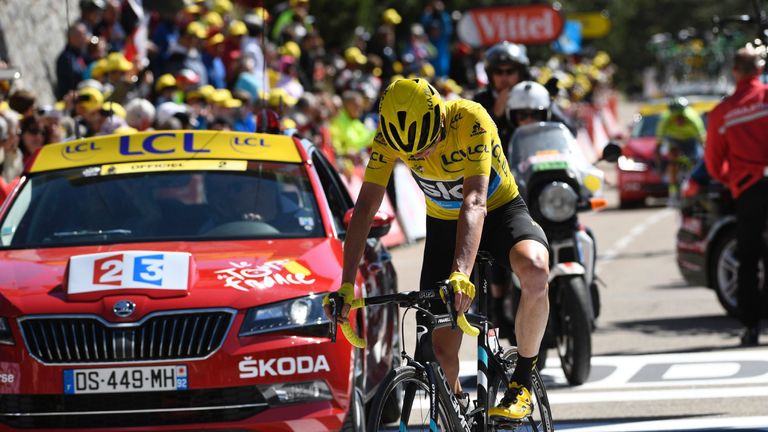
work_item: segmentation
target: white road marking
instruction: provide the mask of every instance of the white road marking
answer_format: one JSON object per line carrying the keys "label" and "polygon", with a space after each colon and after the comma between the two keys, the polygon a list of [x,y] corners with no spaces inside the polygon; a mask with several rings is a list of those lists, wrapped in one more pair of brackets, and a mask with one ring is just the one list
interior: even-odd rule
{"label": "white road marking", "polygon": [[630,231],[615,242],[611,248],[599,255],[597,263],[597,274],[601,269],[601,265],[608,263],[614,260],[622,250],[628,247],[635,239],[641,235],[653,225],[668,217],[677,214],[675,209],[666,208],[654,213],[641,223],[633,227]]}
{"label": "white road marking", "polygon": [[768,397],[768,386],[753,386],[751,387],[728,387],[677,389],[645,390],[633,391],[609,391],[595,392],[573,391],[568,393],[558,392],[548,392],[549,401],[551,405],[577,404],[604,402],[622,402],[684,400],[713,399],[717,398],[729,400],[737,398]]}
{"label": "white road marking", "polygon": [[[591,363],[594,371],[600,368],[608,368],[609,372],[599,380],[593,380],[575,388],[567,388],[568,391],[635,389],[654,387],[684,387],[726,385],[745,385],[768,384],[768,349],[752,349],[714,352],[659,354],[623,356],[594,356]],[[547,383],[555,383],[550,392],[557,392],[566,382],[557,355],[551,355],[547,362],[547,366],[541,373]],[[460,377],[473,383],[476,375],[476,361],[461,361],[460,366]]]}
{"label": "white road marking", "polygon": [[607,425],[591,424],[587,426],[583,424],[575,425],[556,423],[557,431],[582,432],[636,432],[701,430],[706,431],[724,430],[733,431],[743,430],[756,431],[768,431],[768,417],[764,416],[754,417],[735,417],[731,418],[725,417],[664,420],[620,423]]}

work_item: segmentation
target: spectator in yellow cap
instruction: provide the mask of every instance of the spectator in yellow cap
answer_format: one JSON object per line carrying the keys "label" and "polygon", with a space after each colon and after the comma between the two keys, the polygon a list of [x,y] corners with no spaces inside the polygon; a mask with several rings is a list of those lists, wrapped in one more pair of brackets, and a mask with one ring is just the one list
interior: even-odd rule
{"label": "spectator in yellow cap", "polygon": [[102,83],[105,83],[107,79],[107,58],[102,58],[92,63],[91,72],[91,77],[96,80]]}
{"label": "spectator in yellow cap", "polygon": [[301,57],[301,48],[296,42],[292,41],[288,41],[278,49],[278,53],[285,56],[289,56],[297,60]]}
{"label": "spectator in yellow cap", "polygon": [[287,114],[296,103],[297,99],[290,95],[285,89],[279,88],[273,88],[268,95],[268,106],[273,109],[281,116]]}
{"label": "spectator in yellow cap", "polygon": [[344,53],[344,57],[348,67],[359,67],[367,63],[367,58],[358,47],[354,46],[346,49]]}
{"label": "spectator in yellow cap", "polygon": [[382,17],[382,22],[387,25],[396,26],[402,22],[402,18],[396,10],[392,8],[388,8],[383,12]]}
{"label": "spectator in yellow cap", "polygon": [[213,0],[213,10],[223,16],[231,14],[233,10],[233,3],[229,0]]}
{"label": "spectator in yellow cap", "polygon": [[208,28],[208,34],[215,33],[219,32],[224,26],[224,21],[220,13],[214,11],[210,11],[203,16],[202,21]]}
{"label": "spectator in yellow cap", "polygon": [[92,87],[83,87],[78,92],[75,103],[75,112],[77,116],[85,117],[89,114],[100,109],[104,101],[103,95],[99,90]]}
{"label": "spectator in yellow cap", "polygon": [[155,81],[155,104],[158,105],[167,101],[175,101],[175,94],[178,89],[177,83],[174,76],[170,74],[163,74]]}
{"label": "spectator in yellow cap", "polygon": [[243,106],[240,100],[233,98],[231,92],[227,89],[216,89],[212,95],[210,100],[211,104],[210,108],[211,112],[211,116],[215,118],[219,117],[225,118],[232,123],[236,115],[235,111]]}
{"label": "spectator in yellow cap", "polygon": [[105,69],[107,73],[107,82],[115,86],[127,76],[128,72],[132,71],[134,67],[132,63],[126,59],[122,53],[118,52],[113,52],[108,55],[106,59],[106,65]]}

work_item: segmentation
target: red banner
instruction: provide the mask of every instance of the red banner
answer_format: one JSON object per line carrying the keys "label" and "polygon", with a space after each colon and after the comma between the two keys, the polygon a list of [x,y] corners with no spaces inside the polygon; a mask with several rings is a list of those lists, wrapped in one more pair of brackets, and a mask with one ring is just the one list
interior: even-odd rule
{"label": "red banner", "polygon": [[551,42],[557,39],[563,29],[564,21],[560,11],[548,5],[529,5],[525,6],[498,7],[473,9],[466,11],[458,24],[458,35],[461,40],[475,47],[488,46],[505,40],[522,44],[543,44]]}

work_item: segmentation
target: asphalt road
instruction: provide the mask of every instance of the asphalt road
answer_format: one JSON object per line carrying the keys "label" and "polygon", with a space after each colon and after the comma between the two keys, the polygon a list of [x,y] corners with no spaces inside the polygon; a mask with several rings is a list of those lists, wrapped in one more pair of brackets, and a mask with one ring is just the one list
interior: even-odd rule
{"label": "asphalt road", "polygon": [[[610,184],[606,194],[610,206],[601,212],[582,215],[582,221],[594,230],[598,245],[598,274],[604,283],[601,289],[602,311],[593,340],[592,374],[588,383],[578,387],[569,387],[564,380],[555,351],[550,352],[550,361],[542,373],[547,383],[557,430],[580,431],[710,431],[731,430],[768,431],[768,332],[763,331],[761,348],[741,349],[737,346],[740,329],[737,322],[726,317],[713,292],[707,288],[686,286],[675,264],[675,234],[678,224],[678,212],[663,205],[631,210],[617,210],[617,193]],[[401,290],[417,289],[423,249],[423,241],[392,250]],[[475,359],[474,343],[465,337],[462,353],[462,376],[472,377]],[[615,178],[614,166],[603,166],[609,183]]]}

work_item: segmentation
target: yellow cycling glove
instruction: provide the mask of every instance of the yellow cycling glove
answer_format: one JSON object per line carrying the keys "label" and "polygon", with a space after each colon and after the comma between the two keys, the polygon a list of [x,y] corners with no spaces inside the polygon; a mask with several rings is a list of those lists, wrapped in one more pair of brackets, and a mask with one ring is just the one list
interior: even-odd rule
{"label": "yellow cycling glove", "polygon": [[[475,288],[474,284],[470,281],[468,276],[461,272],[454,272],[450,275],[448,280],[452,287],[455,292],[460,292],[468,295],[470,299],[474,299],[475,293]],[[442,291],[441,292],[441,299],[445,302]]]}
{"label": "yellow cycling glove", "polygon": [[[354,285],[351,283],[343,283],[337,292],[337,293],[343,297],[345,304],[351,305],[355,298],[354,289]],[[330,304],[329,297],[331,293],[324,295],[323,301],[323,305],[325,306]]]}

